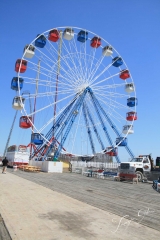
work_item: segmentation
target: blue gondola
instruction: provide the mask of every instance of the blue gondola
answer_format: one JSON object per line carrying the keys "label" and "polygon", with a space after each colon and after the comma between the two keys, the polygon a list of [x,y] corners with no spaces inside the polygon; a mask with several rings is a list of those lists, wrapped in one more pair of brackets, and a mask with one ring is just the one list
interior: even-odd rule
{"label": "blue gondola", "polygon": [[35,145],[39,145],[43,144],[43,136],[42,138],[43,134],[40,135],[39,133],[32,133],[31,136],[31,143],[34,143]]}
{"label": "blue gondola", "polygon": [[35,46],[41,48],[43,48],[46,44],[46,37],[43,35],[38,34],[37,37],[37,39],[35,41]]}
{"label": "blue gondola", "polygon": [[119,137],[120,138],[116,138],[116,145],[121,146],[127,146],[127,138]]}
{"label": "blue gondola", "polygon": [[121,58],[117,56],[118,57],[113,58],[112,61],[113,64],[112,65],[116,67],[118,67],[122,65],[123,63],[123,62],[122,58]]}
{"label": "blue gondola", "polygon": [[77,40],[83,43],[88,39],[88,32],[87,32],[83,30],[82,30],[78,33]]}
{"label": "blue gondola", "polygon": [[139,105],[138,104],[138,99],[134,97],[130,97],[132,98],[128,98],[127,101],[127,106],[132,107]]}
{"label": "blue gondola", "polygon": [[19,78],[19,89],[18,86],[18,77],[14,77],[11,82],[11,89],[18,91],[20,88],[20,91],[23,87],[23,83],[25,81],[21,78]]}

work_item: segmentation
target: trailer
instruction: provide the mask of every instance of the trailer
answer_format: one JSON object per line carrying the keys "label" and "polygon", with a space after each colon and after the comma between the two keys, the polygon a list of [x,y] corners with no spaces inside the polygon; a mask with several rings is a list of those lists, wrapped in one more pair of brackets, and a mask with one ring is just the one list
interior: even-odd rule
{"label": "trailer", "polygon": [[29,153],[27,149],[27,146],[23,145],[18,145],[20,146],[14,145],[11,146],[7,148],[6,157],[8,160],[9,161],[8,166],[12,167],[16,165],[18,167],[20,165],[25,165],[29,164]]}

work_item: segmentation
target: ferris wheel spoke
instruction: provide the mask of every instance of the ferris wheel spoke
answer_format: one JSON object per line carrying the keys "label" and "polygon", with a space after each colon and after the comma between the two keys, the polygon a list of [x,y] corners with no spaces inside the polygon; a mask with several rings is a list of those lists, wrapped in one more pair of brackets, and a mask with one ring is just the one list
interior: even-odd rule
{"label": "ferris wheel spoke", "polygon": [[[50,79],[55,81],[56,84],[56,74],[55,77],[54,79],[52,75],[53,75],[53,71],[52,73],[51,70],[49,74],[43,73],[45,72],[40,71],[40,75],[42,75],[48,78],[48,77],[52,78]],[[69,85],[70,87],[71,83],[70,79],[67,78],[62,75],[60,75],[60,78],[61,78],[65,80],[65,82],[67,81],[68,83],[68,87]],[[30,69],[36,72],[37,72],[37,69],[36,68],[32,68],[28,67]],[[66,85],[67,85],[66,83],[63,82],[65,86]],[[61,81],[59,78],[59,82],[61,82]],[[48,84],[48,82],[50,81],[46,80]],[[27,78],[30,79],[34,79],[32,78]],[[22,78],[26,78],[24,77],[22,76]],[[40,81],[42,81],[41,79]],[[45,81],[44,79],[43,81]]]}
{"label": "ferris wheel spoke", "polygon": [[98,89],[94,91],[95,93],[104,97],[106,96],[107,97],[113,97],[116,98],[114,97],[119,98],[126,98],[127,95],[126,94],[122,94],[117,92],[113,92],[104,90],[98,90]]}
{"label": "ferris wheel spoke", "polygon": [[[55,105],[55,102],[52,103],[34,112],[30,114],[27,115],[30,116],[31,116],[38,113],[39,112],[43,111],[43,110],[48,108],[54,105]],[[69,98],[70,98],[70,97],[75,95],[75,93],[72,94],[62,99],[57,101],[56,104],[63,101]]]}
{"label": "ferris wheel spoke", "polygon": [[57,62],[57,60],[55,56],[53,55],[51,59],[49,56],[48,56],[42,51],[37,47],[35,45],[36,52],[40,54],[40,55],[35,54],[35,56],[39,61],[40,57],[42,59],[43,58],[44,63],[48,64],[49,66],[48,62],[51,64],[56,64]]}
{"label": "ferris wheel spoke", "polygon": [[93,79],[94,76],[102,63],[105,57],[104,56],[100,56],[102,57],[99,59],[99,62],[98,60],[95,66],[91,72],[88,78],[90,82],[92,78]]}
{"label": "ferris wheel spoke", "polygon": [[[41,86],[53,88],[55,89],[55,87],[56,79],[53,83],[53,81],[41,80],[39,78],[38,85]],[[71,90],[71,84],[68,83],[68,84],[61,81],[59,83],[59,88],[64,88],[64,87],[69,90]],[[36,84],[36,80],[34,79],[29,79],[30,81],[26,81],[28,80],[28,78],[25,77],[25,79],[24,83],[29,84],[37,85]]]}
{"label": "ferris wheel spoke", "polygon": [[[39,84],[43,84],[45,86],[52,86],[50,85],[55,83],[54,82],[50,80],[50,82],[47,78],[47,80],[39,78],[38,81]],[[37,81],[36,80],[35,78],[23,77],[23,78],[26,84],[27,83],[33,84]],[[52,78],[53,80],[55,79],[53,78]],[[29,82],[27,82],[28,79]]]}
{"label": "ferris wheel spoke", "polygon": [[[82,75],[86,82],[87,78],[87,72],[86,57],[87,53],[86,52],[86,42],[84,43],[80,43],[80,48],[79,46],[80,51],[79,49],[79,54],[81,65],[81,69]],[[83,64],[83,68],[82,66]]]}
{"label": "ferris wheel spoke", "polygon": [[78,96],[74,96],[76,97],[71,100],[73,101],[71,101],[66,105],[62,108],[61,109],[56,115],[57,116],[53,116],[40,130],[41,132],[44,131],[45,128],[52,123],[53,123],[53,122],[64,110],[66,108],[76,99],[77,99],[79,95],[76,95]]}
{"label": "ferris wheel spoke", "polygon": [[72,101],[67,104],[67,105],[62,108],[61,109],[56,115],[57,116],[54,116],[43,126],[42,127],[39,131],[41,132],[45,131],[43,130],[49,126],[47,125],[51,125],[49,124],[53,123],[54,120],[63,113],[63,112],[73,101],[72,99]]}
{"label": "ferris wheel spoke", "polygon": [[[103,74],[113,65],[111,64],[108,65],[108,66],[103,69],[103,71],[100,71],[102,72],[98,74],[98,75],[89,83],[92,84]],[[108,77],[111,78],[111,77],[112,76]],[[117,73],[117,75],[118,75],[118,74]]]}
{"label": "ferris wheel spoke", "polygon": [[87,61],[87,55],[86,44],[86,40],[85,42],[84,51],[85,55],[84,53],[85,59],[85,69],[86,75],[85,76],[87,80],[88,83],[88,74]]}
{"label": "ferris wheel spoke", "polygon": [[92,67],[94,60],[96,51],[95,47],[94,49],[91,49],[91,54],[88,62],[90,62],[90,66],[88,68],[88,79],[90,77],[91,73],[93,70],[92,71]]}
{"label": "ferris wheel spoke", "polygon": [[[76,46],[75,48],[75,40],[73,37],[73,40],[69,41],[69,51],[73,53],[71,56],[71,59],[74,66],[76,69],[76,64],[77,66],[76,61],[77,61],[79,67],[78,72],[78,78],[82,78],[83,74],[81,63],[81,60],[80,62],[78,51]],[[74,58],[72,56],[73,54]]]}
{"label": "ferris wheel spoke", "polygon": [[101,83],[106,81],[119,75],[119,73],[117,73],[115,74],[110,76],[106,78],[96,82],[95,84],[92,84],[96,81],[93,81],[89,84],[91,84],[91,87],[96,86]]}
{"label": "ferris wheel spoke", "polygon": [[101,90],[105,91],[105,89],[109,89],[107,88],[112,89],[121,88],[125,86],[127,84],[124,82],[120,84],[114,84],[116,83],[113,84],[99,85],[100,86],[96,85],[96,88],[94,84],[92,88],[94,90]]}
{"label": "ferris wheel spoke", "polygon": [[[117,119],[117,122],[121,123],[122,121],[125,122],[126,120],[126,118],[118,113],[115,109],[113,109],[113,113],[110,114],[110,118],[112,116],[116,121]],[[119,131],[121,131],[123,130],[119,128]],[[118,126],[117,127],[118,129]]]}
{"label": "ferris wheel spoke", "polygon": [[[54,56],[54,54],[52,54],[54,53],[58,54],[58,50],[49,42],[51,41],[48,41],[50,46],[50,49],[47,51],[52,55],[50,56]],[[67,58],[63,56],[61,52],[61,57],[60,57],[63,62],[65,65],[66,66],[70,69],[71,72],[72,70],[72,69],[68,63],[67,59],[65,59]],[[68,74],[69,73],[65,70],[64,66],[63,68],[61,63],[61,70],[63,70],[68,76],[68,78],[69,76],[71,80],[72,79],[72,75]],[[62,38],[62,49],[63,47],[64,42]],[[69,52],[69,57],[71,55]],[[53,51],[53,53],[52,52]]]}
{"label": "ferris wheel spoke", "polygon": [[74,75],[76,75],[80,77],[81,75],[81,74],[80,70],[82,69],[78,69],[76,64],[75,63],[74,56],[75,56],[74,52],[71,51],[71,45],[69,41],[69,45],[70,51],[68,50],[64,40],[63,41],[63,47],[64,49],[67,53],[69,57],[70,62],[73,64],[75,72]]}
{"label": "ferris wheel spoke", "polygon": [[[47,92],[41,93],[42,92],[35,94],[30,94],[29,96],[27,95],[28,96],[24,99],[31,99],[37,97],[37,98],[44,97],[54,96],[56,94],[53,92]],[[69,94],[74,92],[71,90],[70,91],[68,90],[65,91],[65,90],[61,91],[59,91],[57,92],[62,95],[65,94]],[[22,95],[25,97],[25,94]]]}
{"label": "ferris wheel spoke", "polygon": [[[32,67],[27,67],[30,69],[37,72],[38,67],[39,67],[38,63],[34,63],[34,62],[28,60],[28,63],[30,63]],[[40,66],[40,73],[45,74],[49,73],[53,73],[53,70],[52,69],[47,69],[46,67]],[[44,72],[42,72],[43,69]],[[51,66],[49,67],[51,68]]]}
{"label": "ferris wheel spoke", "polygon": [[[55,64],[57,62],[57,58],[56,55],[52,55],[51,56],[49,49],[48,48],[47,46],[45,49],[47,52],[48,53],[50,54],[50,55],[48,55],[43,51],[39,48],[35,46],[36,52],[40,54],[40,56],[43,56],[48,63],[48,61],[51,62],[53,64]],[[57,50],[56,54],[59,52]],[[50,43],[49,40],[48,42]]]}
{"label": "ferris wheel spoke", "polygon": [[[49,74],[53,74],[53,73],[57,74],[57,71],[55,71],[52,69],[50,69],[50,70],[46,68],[41,66],[40,69],[40,73],[46,74],[47,77],[47,73]],[[27,61],[33,65],[33,68],[31,68],[32,70],[37,71],[38,67],[38,64],[35,63],[31,61]],[[62,70],[67,74],[70,79],[72,76],[68,74],[68,72],[62,68],[60,69]],[[43,69],[46,73],[43,73],[42,71]]]}
{"label": "ferris wheel spoke", "polygon": [[[35,56],[39,59],[40,57],[41,61],[42,61],[50,68],[50,72],[51,71],[57,75],[57,63],[58,65],[57,58],[56,60],[54,55],[52,55],[53,60],[54,58],[55,60],[54,62],[52,59],[48,58],[46,58],[46,54],[45,54],[41,51],[39,52],[43,54],[40,56]],[[69,77],[72,77],[70,76],[69,75],[63,67],[61,65],[61,70],[65,71],[65,74],[66,73],[68,74],[68,76]],[[55,64],[53,65],[48,64],[48,61],[46,60],[50,60],[52,64]],[[44,68],[45,70],[47,69],[45,68]],[[53,69],[56,68],[55,70]]]}
{"label": "ferris wheel spoke", "polygon": [[[104,100],[101,99],[102,103],[103,102],[107,105],[108,105],[107,102],[110,102],[110,105],[112,102],[112,106],[113,106],[118,109],[118,108],[122,108],[127,109],[129,108],[123,104],[120,103],[115,100],[114,101],[115,96],[113,99],[109,96],[109,97],[105,95],[106,96],[102,95],[102,97],[100,93],[98,93],[97,95],[98,96],[96,97],[100,99],[101,96]],[[106,98],[107,101],[106,102],[104,101]]]}
{"label": "ferris wheel spoke", "polygon": [[[79,65],[80,70],[80,74],[81,82],[83,79],[83,83],[86,83],[87,77],[87,71],[86,56],[87,55],[86,50],[86,42],[84,43],[80,43],[79,50],[80,51],[78,51],[75,39],[74,37],[74,41],[72,43],[73,48],[76,52]],[[72,49],[71,47],[71,43],[70,46],[70,50]]]}
{"label": "ferris wheel spoke", "polygon": [[88,54],[87,56],[86,45],[86,40],[85,43],[81,43],[80,46],[80,53],[82,57],[83,55],[84,65],[84,73],[85,79],[87,82],[87,84],[89,84],[88,77],[88,71],[87,60]]}
{"label": "ferris wheel spoke", "polygon": [[[96,96],[98,100],[99,100],[104,104],[107,106],[111,106],[117,109],[122,109],[126,110],[124,109],[128,110],[128,107],[118,102],[113,99],[109,98],[106,96],[105,97],[106,100],[108,100],[108,101],[104,101],[101,97],[100,99],[100,95],[99,94]],[[110,105],[106,103],[109,102],[110,102]],[[103,97],[104,99],[104,96]]]}

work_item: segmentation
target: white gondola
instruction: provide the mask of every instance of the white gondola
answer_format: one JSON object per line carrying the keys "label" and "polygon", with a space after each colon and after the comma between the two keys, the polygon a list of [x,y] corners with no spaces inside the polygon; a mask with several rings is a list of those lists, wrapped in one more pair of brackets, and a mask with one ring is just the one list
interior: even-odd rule
{"label": "white gondola", "polygon": [[13,101],[12,106],[15,110],[22,110],[24,106],[25,98],[19,97],[14,97]]}
{"label": "white gondola", "polygon": [[63,38],[67,40],[71,40],[74,36],[74,30],[71,28],[66,28],[63,33]]}
{"label": "white gondola", "polygon": [[133,83],[127,83],[125,86],[125,91],[128,93],[134,92],[135,91],[135,87]]}
{"label": "white gondola", "polygon": [[109,56],[113,54],[113,50],[111,46],[107,46],[103,48],[102,52],[103,56]]}
{"label": "white gondola", "polygon": [[26,45],[24,49],[24,57],[28,58],[32,58],[35,54],[35,47],[32,45]]}
{"label": "white gondola", "polygon": [[123,126],[123,132],[122,130],[123,134],[128,134],[126,133],[130,134],[133,134],[134,133],[133,126],[134,125],[127,125]]}

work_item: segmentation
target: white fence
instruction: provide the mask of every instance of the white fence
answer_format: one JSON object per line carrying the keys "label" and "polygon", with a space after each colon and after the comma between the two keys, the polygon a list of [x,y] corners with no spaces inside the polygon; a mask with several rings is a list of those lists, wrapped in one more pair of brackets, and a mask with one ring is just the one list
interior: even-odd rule
{"label": "white fence", "polygon": [[113,169],[117,169],[119,165],[119,163],[110,163],[94,162],[86,162],[88,163],[81,161],[71,161],[72,167],[74,168],[78,167],[82,168],[85,167],[89,167],[104,168]]}

